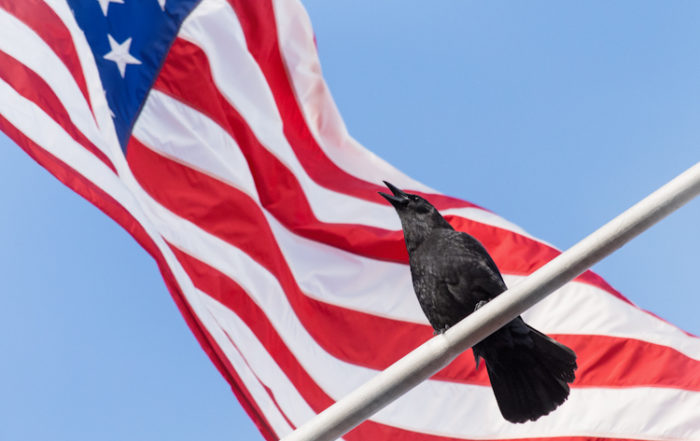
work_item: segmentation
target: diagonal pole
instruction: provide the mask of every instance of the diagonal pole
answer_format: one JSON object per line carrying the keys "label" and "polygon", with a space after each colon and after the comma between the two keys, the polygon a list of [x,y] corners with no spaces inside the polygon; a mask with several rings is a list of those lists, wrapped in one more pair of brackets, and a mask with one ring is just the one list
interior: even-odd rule
{"label": "diagonal pole", "polygon": [[563,285],[699,194],[700,190],[700,166],[699,162],[543,266],[521,282],[497,297],[442,334],[432,338],[285,437],[280,441],[310,441],[333,440],[341,436],[430,376],[448,364],[461,353],[486,337]]}

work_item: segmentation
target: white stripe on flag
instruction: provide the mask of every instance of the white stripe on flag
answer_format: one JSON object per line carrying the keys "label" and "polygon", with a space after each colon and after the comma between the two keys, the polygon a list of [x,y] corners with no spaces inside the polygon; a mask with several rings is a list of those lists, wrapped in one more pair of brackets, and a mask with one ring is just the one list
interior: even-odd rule
{"label": "white stripe on flag", "polygon": [[[285,375],[265,351],[251,351],[249,346],[260,343],[251,339],[251,332],[236,315],[218,302],[199,290],[195,290],[200,301],[205,305],[206,311],[200,318],[219,346],[224,352],[255,401],[280,438],[294,429],[289,425],[275,404],[276,401],[286,416],[296,425],[307,420],[315,414],[306,404],[295,389],[287,382],[281,382],[276,379]],[[267,366],[267,369],[255,372],[250,368],[250,364]],[[270,388],[274,394],[274,402],[263,386]],[[242,354],[239,348],[245,348],[246,355]],[[231,340],[236,341],[236,346],[232,345]],[[261,357],[258,361],[255,357]],[[231,337],[230,341],[226,334]],[[275,384],[274,388],[269,386]]]}
{"label": "white stripe on flag", "polygon": [[[0,50],[14,58],[39,75],[51,88],[66,109],[72,121],[100,150],[105,150],[100,145],[101,139],[87,103],[73,77],[67,68],[51,49],[34,31],[12,15],[0,7]],[[17,44],[18,40],[22,44]]]}

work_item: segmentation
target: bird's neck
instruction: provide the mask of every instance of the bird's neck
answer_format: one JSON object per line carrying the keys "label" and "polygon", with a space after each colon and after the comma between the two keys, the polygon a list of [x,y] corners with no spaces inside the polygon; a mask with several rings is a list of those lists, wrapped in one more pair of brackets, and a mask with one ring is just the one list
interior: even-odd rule
{"label": "bird's neck", "polygon": [[440,219],[434,219],[430,222],[421,223],[413,222],[411,226],[403,225],[403,231],[407,249],[409,254],[414,251],[423,244],[423,243],[435,230],[446,229],[453,230],[452,226],[443,218],[440,215]]}

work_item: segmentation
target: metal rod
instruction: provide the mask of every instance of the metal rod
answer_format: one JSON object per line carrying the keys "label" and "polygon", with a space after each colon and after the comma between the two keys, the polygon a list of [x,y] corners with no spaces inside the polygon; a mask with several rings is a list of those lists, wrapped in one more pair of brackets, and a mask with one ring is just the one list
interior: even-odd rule
{"label": "metal rod", "polygon": [[700,193],[700,166],[699,162],[536,271],[520,283],[505,292],[442,334],[435,337],[420,346],[285,437],[281,441],[310,441],[333,440],[343,435],[369,417],[448,364],[461,353],[486,337],[563,285],[690,200]]}

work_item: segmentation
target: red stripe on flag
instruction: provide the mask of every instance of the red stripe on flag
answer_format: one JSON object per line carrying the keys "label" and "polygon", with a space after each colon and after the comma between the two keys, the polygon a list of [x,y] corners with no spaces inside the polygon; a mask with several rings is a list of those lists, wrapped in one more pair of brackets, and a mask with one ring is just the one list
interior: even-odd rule
{"label": "red stripe on flag", "polygon": [[171,248],[187,273],[192,279],[195,286],[232,310],[253,332],[265,347],[267,351],[274,359],[309,405],[318,413],[334,401],[319,387],[290,350],[277,332],[265,313],[236,282],[230,279],[205,263],[189,255],[170,244]]}
{"label": "red stripe on flag", "polygon": [[56,13],[44,2],[40,0],[0,0],[0,6],[36,32],[39,36],[63,62],[73,77],[82,93],[88,106],[93,111],[88,94],[86,83],[74,43],[69,31]]}
{"label": "red stripe on flag", "polygon": [[[292,422],[281,407],[277,401],[273,392],[258,376],[251,367],[243,352],[240,349],[233,339],[226,330],[222,328],[222,331],[225,335],[230,344],[235,348],[252,374],[265,391],[274,405],[277,409],[280,414],[286,422],[293,430],[296,429],[296,425]],[[178,251],[176,248],[169,244],[174,251]]]}
{"label": "red stripe on flag", "polygon": [[108,157],[89,140],[85,136],[73,123],[66,109],[50,87],[39,75],[17,60],[0,50],[0,78],[6,82],[21,95],[38,106],[58,124],[77,142],[94,155],[115,173],[117,173],[116,169]]}
{"label": "red stripe on flag", "polygon": [[201,346],[217,369],[230,385],[232,390],[244,409],[267,440],[273,441],[278,439],[270,424],[228,359],[193,311],[187,301],[161,252],[137,220],[120,204],[100,188],[27,137],[0,114],[0,129],[41,166],[45,168],[61,182],[90,202],[120,225],[154,258],[169,291],[188,326]]}
{"label": "red stripe on flag", "polygon": [[[478,239],[487,250],[497,264],[502,273],[507,274],[525,276],[529,275],[562,253],[558,250],[547,245],[512,231],[492,226],[454,215],[444,216],[455,229],[466,232]],[[574,280],[592,285],[632,305],[630,301],[610,285],[601,277],[592,271],[588,270],[574,279]]]}

